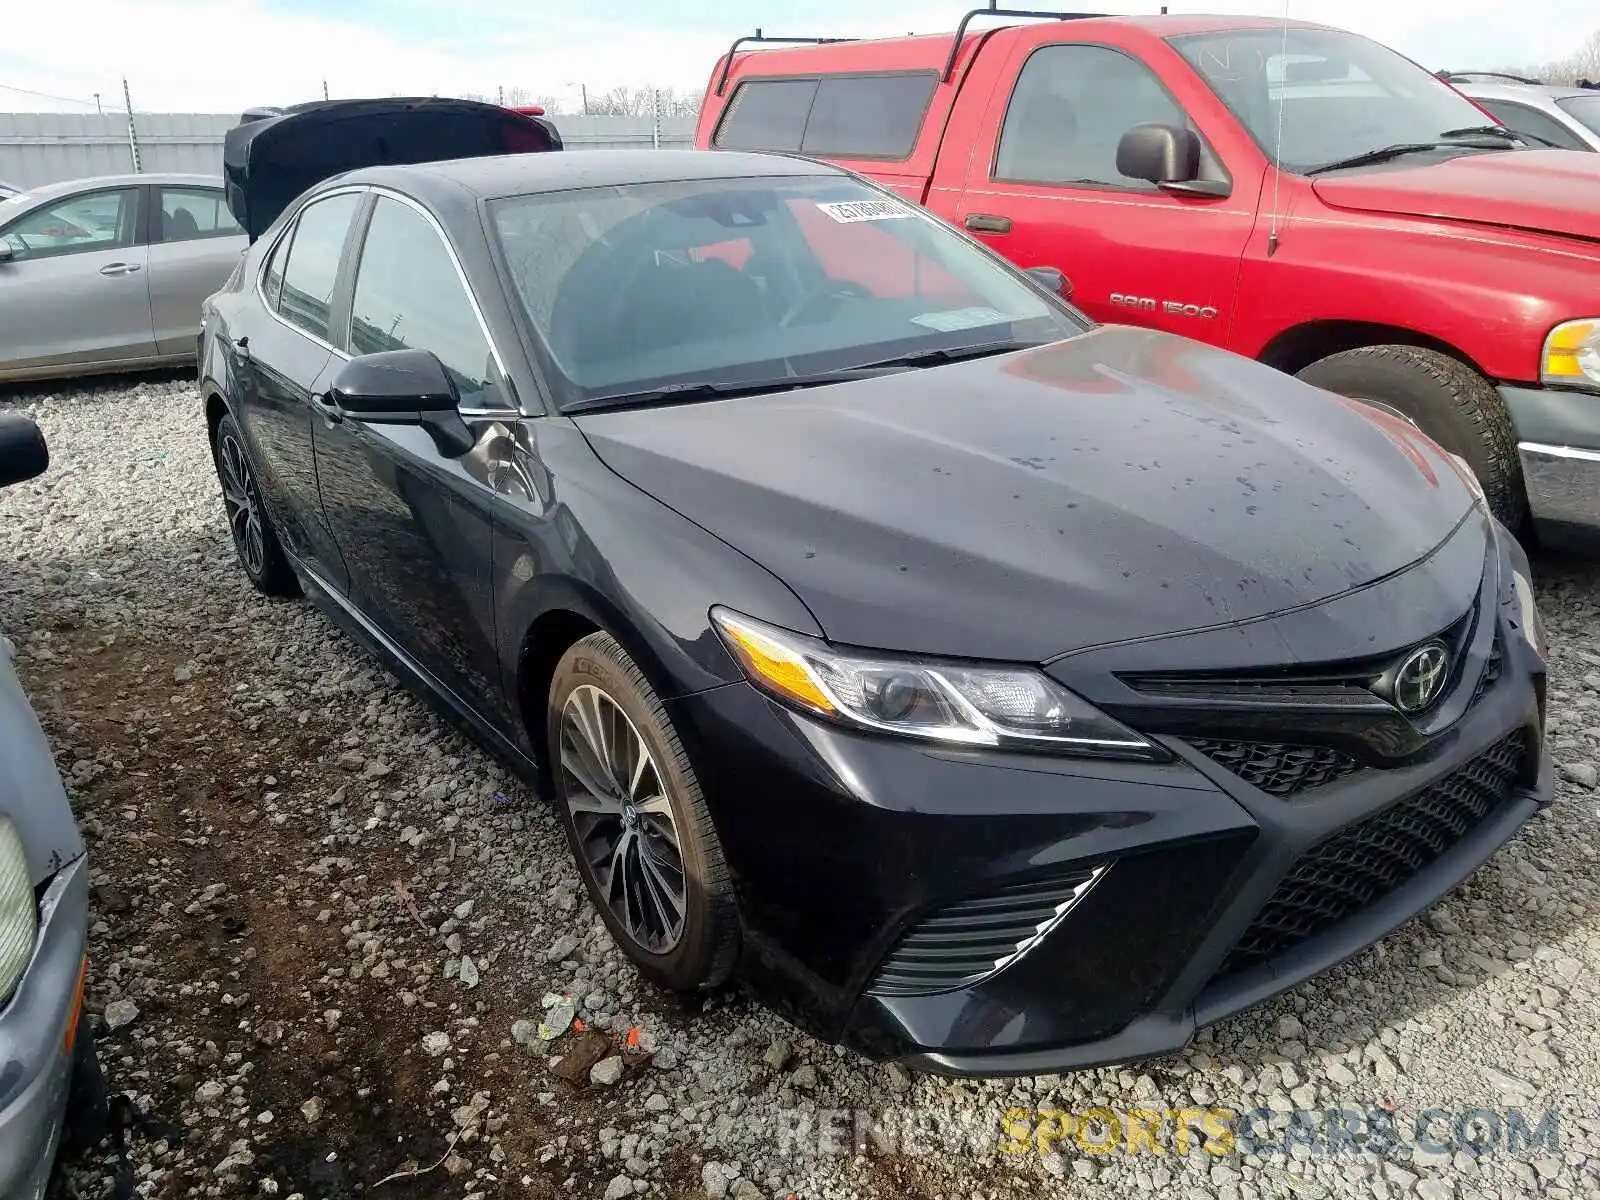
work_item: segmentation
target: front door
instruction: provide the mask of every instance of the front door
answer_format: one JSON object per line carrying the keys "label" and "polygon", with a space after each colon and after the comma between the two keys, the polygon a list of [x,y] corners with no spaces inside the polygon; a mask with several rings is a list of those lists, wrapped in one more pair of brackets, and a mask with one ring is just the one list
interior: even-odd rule
{"label": "front door", "polygon": [[0,263],[0,374],[59,365],[122,364],[155,357],[145,268],[148,255],[138,236],[139,187],[121,187],[81,193],[36,208],[0,227],[0,244],[6,251]]}
{"label": "front door", "polygon": [[[501,684],[495,633],[492,569],[493,528],[489,489],[472,474],[473,454],[458,459],[441,452],[425,429],[341,419],[324,408],[314,423],[317,471],[324,511],[349,570],[349,594],[368,620],[457,698],[505,731],[515,727]],[[499,377],[488,339],[441,235],[421,212],[400,200],[380,193],[374,205],[357,266],[350,307],[349,350],[352,356],[408,348],[430,351],[439,358],[457,389],[463,411],[501,407]]]}
{"label": "front door", "polygon": [[[1118,143],[1125,132],[1141,123],[1192,125],[1181,105],[1142,61],[1123,50],[1103,45],[1019,41],[1007,74],[1015,87],[997,89],[973,155],[955,222],[1022,267],[1051,266],[1062,270],[1072,286],[1072,301],[1097,320],[1153,327],[1223,345],[1232,322],[1242,254],[1254,223],[1260,178],[1234,179],[1232,195],[1219,198],[1174,195],[1121,174],[1116,165]],[[1203,172],[1221,174],[1221,166],[1209,146],[1202,157]]]}

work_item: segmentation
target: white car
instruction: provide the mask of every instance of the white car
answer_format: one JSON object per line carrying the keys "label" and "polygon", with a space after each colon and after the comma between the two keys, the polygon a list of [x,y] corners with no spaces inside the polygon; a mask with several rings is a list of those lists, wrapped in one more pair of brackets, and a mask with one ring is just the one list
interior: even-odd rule
{"label": "white car", "polygon": [[1600,151],[1600,89],[1590,87],[1547,85],[1511,76],[1488,73],[1459,73],[1446,76],[1446,80],[1486,110],[1505,126],[1537,145],[1592,152]]}
{"label": "white car", "polygon": [[86,179],[34,188],[0,201],[0,342],[0,381],[67,376],[174,365],[195,359],[202,300],[220,288],[237,265],[248,240],[228,209],[223,182],[213,176],[147,173]]}

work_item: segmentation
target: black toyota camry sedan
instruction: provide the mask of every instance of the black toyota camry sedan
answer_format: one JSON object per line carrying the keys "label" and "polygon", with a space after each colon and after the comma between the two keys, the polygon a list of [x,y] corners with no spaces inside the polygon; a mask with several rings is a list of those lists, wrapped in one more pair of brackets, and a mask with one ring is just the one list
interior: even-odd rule
{"label": "black toyota camry sedan", "polygon": [[271,187],[242,173],[234,193],[262,232],[203,317],[202,386],[225,512],[244,571],[263,592],[305,593],[553,797],[593,904],[642,973],[671,989],[711,988],[737,972],[800,1026],[869,1054],[955,1075],[1052,1072],[1156,1054],[1364,948],[1463,880],[1549,798],[1542,635],[1522,551],[1491,517],[1468,470],[1409,424],[1241,358],[1155,331],[1095,326],[1051,291],[1051,272],[1022,273],[916,207],[835,167],[790,157],[666,152],[516,153],[347,171],[264,213]]}

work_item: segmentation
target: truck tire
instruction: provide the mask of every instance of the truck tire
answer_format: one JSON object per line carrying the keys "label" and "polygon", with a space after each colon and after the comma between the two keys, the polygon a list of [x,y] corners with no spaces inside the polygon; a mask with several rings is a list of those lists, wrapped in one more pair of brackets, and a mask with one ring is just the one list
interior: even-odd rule
{"label": "truck tire", "polygon": [[1375,402],[1408,418],[1445,449],[1462,457],[1475,473],[1494,515],[1517,535],[1525,533],[1530,518],[1514,426],[1493,385],[1471,367],[1442,352],[1405,345],[1380,345],[1339,352],[1314,363],[1299,372],[1297,378],[1351,399]]}

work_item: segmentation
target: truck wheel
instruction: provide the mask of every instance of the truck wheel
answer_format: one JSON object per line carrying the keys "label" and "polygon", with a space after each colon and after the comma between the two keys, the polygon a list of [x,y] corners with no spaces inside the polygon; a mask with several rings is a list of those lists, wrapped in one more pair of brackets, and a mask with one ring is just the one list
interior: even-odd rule
{"label": "truck wheel", "polygon": [[1382,345],[1344,351],[1315,362],[1298,373],[1299,379],[1352,399],[1373,402],[1408,418],[1443,447],[1464,459],[1477,476],[1495,516],[1516,534],[1524,532],[1530,517],[1514,427],[1492,384],[1469,366],[1444,353],[1405,345]]}

